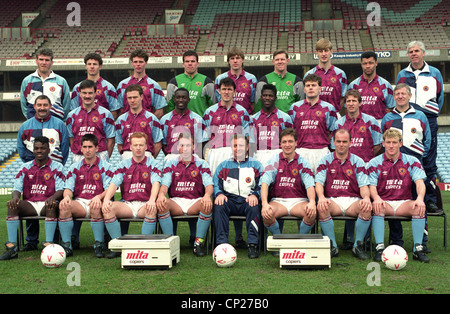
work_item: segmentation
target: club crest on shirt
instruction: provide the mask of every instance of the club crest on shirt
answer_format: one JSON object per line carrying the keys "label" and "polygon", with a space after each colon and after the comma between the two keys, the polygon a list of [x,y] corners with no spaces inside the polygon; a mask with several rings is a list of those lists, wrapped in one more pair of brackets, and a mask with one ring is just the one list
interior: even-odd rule
{"label": "club crest on shirt", "polygon": [[247,183],[251,183],[252,179],[250,177],[246,177],[245,182]]}
{"label": "club crest on shirt", "polygon": [[149,177],[149,173],[147,172],[143,172],[142,175],[143,179],[147,179]]}
{"label": "club crest on shirt", "polygon": [[94,181],[95,180],[99,180],[100,176],[100,174],[98,173],[94,173],[93,176]]}
{"label": "club crest on shirt", "polygon": [[406,173],[406,169],[404,168],[400,168],[398,171],[400,175],[405,175]]}
{"label": "club crest on shirt", "polygon": [[195,178],[198,174],[199,173],[195,170],[192,170],[191,172],[191,176]]}

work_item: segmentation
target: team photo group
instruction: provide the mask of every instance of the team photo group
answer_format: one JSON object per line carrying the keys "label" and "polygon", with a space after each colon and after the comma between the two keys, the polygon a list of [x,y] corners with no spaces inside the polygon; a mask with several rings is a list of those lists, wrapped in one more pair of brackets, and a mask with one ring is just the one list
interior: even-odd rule
{"label": "team photo group", "polygon": [[[369,51],[361,54],[361,72],[354,81],[348,83],[346,73],[332,63],[333,44],[323,37],[315,45],[318,64],[301,76],[288,71],[289,55],[283,50],[273,52],[273,71],[259,78],[244,69],[245,54],[240,47],[232,47],[227,54],[229,70],[212,79],[198,72],[199,57],[195,51],[186,51],[182,58],[184,71],[167,82],[166,93],[146,72],[149,55],[143,50],[135,50],[129,56],[134,73],[115,86],[101,77],[102,57],[95,53],[88,53],[84,59],[87,78],[70,89],[65,78],[52,71],[53,53],[49,48],[36,52],[36,71],[23,79],[20,94],[21,109],[27,120],[21,125],[17,137],[18,154],[24,163],[15,180],[11,199],[7,203],[6,227],[8,239],[0,260],[17,259],[21,250],[35,250],[53,243],[60,243],[69,258],[80,245],[81,218],[87,218],[93,233],[94,253],[96,257],[118,258],[122,253],[107,249],[109,241],[128,233],[129,222],[120,220],[134,218],[143,220],[141,234],[176,234],[175,216],[196,215],[198,219],[189,222],[190,245],[196,256],[206,256],[208,230],[214,226],[214,245],[231,242],[236,248],[247,249],[249,258],[258,258],[261,250],[261,234],[265,228],[273,235],[283,233],[283,221],[277,218],[288,216],[299,217],[298,233],[307,234],[318,230],[330,239],[330,257],[338,257],[340,249],[349,250],[359,259],[380,261],[383,250],[389,244],[403,245],[402,222],[389,220],[389,240],[385,238],[385,216],[410,217],[413,245],[410,249],[414,260],[429,263],[427,212],[438,212],[436,195],[437,119],[444,102],[443,79],[441,73],[425,61],[425,44],[415,40],[405,47],[410,64],[399,73],[393,85],[377,74],[377,53]],[[45,237],[39,245],[39,220],[26,220],[26,244],[19,250],[18,232],[22,217],[45,216]],[[347,240],[337,245],[333,219],[336,215],[356,218],[345,222]],[[365,240],[373,234],[375,254],[369,256]],[[120,162],[112,164],[111,159],[114,149],[120,153]],[[245,216],[245,221],[234,220],[230,223],[230,216]],[[235,239],[229,239],[230,224],[234,229]]]}

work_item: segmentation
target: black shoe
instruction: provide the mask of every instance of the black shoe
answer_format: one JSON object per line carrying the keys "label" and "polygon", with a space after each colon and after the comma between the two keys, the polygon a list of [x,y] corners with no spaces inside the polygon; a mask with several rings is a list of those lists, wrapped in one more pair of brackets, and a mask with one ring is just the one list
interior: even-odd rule
{"label": "black shoe", "polygon": [[95,241],[94,248],[94,256],[98,258],[104,258],[105,256],[104,252],[103,251],[103,242]]}
{"label": "black shoe", "polygon": [[202,239],[196,239],[193,246],[193,251],[194,255],[198,257],[202,257],[206,255],[204,248],[204,240]]}
{"label": "black shoe", "polygon": [[111,251],[107,254],[107,258],[110,259],[116,258],[121,256],[121,252],[117,252]]}
{"label": "black shoe", "polygon": [[74,250],[78,250],[80,247],[80,242],[75,239],[77,238],[73,235],[72,234],[71,239],[72,249]]}
{"label": "black shoe", "polygon": [[359,241],[357,241],[357,246],[352,248],[352,251],[353,255],[357,257],[362,260],[367,260],[369,257],[367,253],[365,252],[364,247],[364,243],[362,243]]}
{"label": "black shoe", "polygon": [[373,261],[380,262],[382,261],[382,254],[385,248],[384,244],[383,243],[379,243],[378,245],[377,243],[375,254],[374,253]]}
{"label": "black shoe", "polygon": [[348,241],[346,241],[341,245],[341,249],[344,250],[352,250],[353,248],[353,243]]}
{"label": "black shoe", "polygon": [[61,243],[61,245],[63,248],[66,254],[66,257],[70,257],[73,256],[73,251],[70,247],[71,242],[63,242],[65,243]]}
{"label": "black shoe", "polygon": [[423,248],[421,244],[415,244],[415,250],[413,253],[413,259],[424,263],[428,263],[430,261],[426,254],[423,252]]}
{"label": "black shoe", "polygon": [[15,245],[11,247],[6,246],[6,251],[4,254],[0,255],[0,260],[9,260],[13,259],[18,258],[17,246]]}
{"label": "black shoe", "polygon": [[331,246],[330,251],[331,258],[338,257],[339,253],[339,249],[337,247]]}
{"label": "black shoe", "polygon": [[37,244],[26,243],[22,249],[20,250],[23,251],[31,251],[39,249],[37,248]]}
{"label": "black shoe", "polygon": [[255,244],[249,244],[248,247],[248,257],[251,259],[258,258],[259,256],[259,250],[257,245]]}
{"label": "black shoe", "polygon": [[427,254],[431,253],[431,249],[428,248],[426,244],[422,244],[423,249],[421,250],[426,254]]}
{"label": "black shoe", "polygon": [[434,202],[430,201],[428,201],[426,205],[426,209],[428,213],[442,213],[443,211],[443,210],[438,208],[438,207]]}
{"label": "black shoe", "polygon": [[240,236],[239,236],[237,241],[236,239],[235,248],[238,249],[248,249],[248,245],[247,245],[246,241],[243,240],[242,236]]}

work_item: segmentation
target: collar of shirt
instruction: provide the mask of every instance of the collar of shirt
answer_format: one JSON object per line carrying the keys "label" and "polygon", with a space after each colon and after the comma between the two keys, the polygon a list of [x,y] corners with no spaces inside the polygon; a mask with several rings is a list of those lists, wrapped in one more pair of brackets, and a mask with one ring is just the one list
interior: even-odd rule
{"label": "collar of shirt", "polygon": [[236,80],[240,78],[241,77],[245,76],[245,72],[243,69],[240,75],[234,74],[230,71],[232,70],[229,70],[228,73],[228,77],[233,78]]}
{"label": "collar of shirt", "polygon": [[[42,78],[39,74],[38,70],[36,70],[32,75],[42,80]],[[47,79],[56,77],[54,72],[52,71],[51,71],[48,77],[43,80],[47,80]]]}
{"label": "collar of shirt", "polygon": [[47,162],[43,166],[39,165],[35,159],[34,158],[33,165],[38,168],[50,167],[51,162],[52,164],[52,159],[49,158]]}
{"label": "collar of shirt", "polygon": [[398,111],[397,107],[394,108],[393,111],[398,114],[402,116],[403,116],[410,113],[414,113],[416,112],[413,106],[409,105],[409,108],[403,112]]}
{"label": "collar of shirt", "polygon": [[81,110],[83,110],[89,113],[90,112],[94,110],[97,110],[97,112],[100,105],[97,103],[95,103],[95,104],[90,111],[86,111],[88,110],[82,105],[80,106]]}
{"label": "collar of shirt", "polygon": [[83,158],[82,166],[85,167],[91,168],[93,166],[98,166],[100,161],[100,159],[97,155],[96,158],[95,162],[92,165],[87,163],[85,159]]}
{"label": "collar of shirt", "polygon": [[189,115],[191,111],[188,109],[182,114],[178,113],[176,109],[171,112],[173,112],[173,116],[183,117],[185,116],[189,116]]}
{"label": "collar of shirt", "polygon": [[139,83],[139,82],[147,80],[148,76],[149,75],[146,75],[140,79],[135,77],[136,76],[132,75],[129,83],[131,85],[133,83]]}
{"label": "collar of shirt", "polygon": [[413,73],[417,71],[420,72],[430,72],[429,69],[429,67],[427,63],[425,62],[427,61],[423,61],[424,63],[424,65],[419,69],[417,69],[413,68],[411,63],[408,65],[407,70]]}
{"label": "collar of shirt", "polygon": [[401,160],[402,158],[402,154],[400,151],[398,157],[395,161],[393,159],[387,158],[386,153],[383,154],[383,161],[385,161],[389,162],[393,164],[396,164],[398,160]]}
{"label": "collar of shirt", "polygon": [[218,104],[219,109],[225,109],[227,112],[229,109],[236,108],[237,103],[233,101],[230,107],[228,109],[225,104],[224,106],[222,103],[222,102],[221,100]]}
{"label": "collar of shirt", "polygon": [[51,114],[50,114],[46,117],[43,119],[39,119],[37,116],[37,112],[35,115],[35,119],[42,123],[45,122],[49,121],[51,117]]}
{"label": "collar of shirt", "polygon": [[135,161],[135,159],[133,158],[131,158],[131,164],[134,165],[146,165],[147,160],[147,156],[146,156],[139,162]]}
{"label": "collar of shirt", "polygon": [[367,84],[371,84],[373,82],[377,82],[379,77],[377,73],[374,78],[371,80],[370,81],[363,76],[365,75],[361,75],[361,81],[367,82]]}
{"label": "collar of shirt", "polygon": [[319,65],[316,66],[316,71],[320,71],[324,73],[325,74],[326,74],[330,71],[334,70],[334,65],[331,65],[329,69],[327,70],[324,69],[326,68],[319,67]]}
{"label": "collar of shirt", "polygon": [[348,114],[347,112],[346,116],[346,120],[350,120],[354,122],[354,123],[362,118],[362,112],[359,112],[359,115],[355,118],[351,118]]}
{"label": "collar of shirt", "polygon": [[278,108],[276,107],[270,112],[265,112],[262,108],[260,111],[262,116],[263,115],[267,117],[269,117],[273,114],[277,114],[278,110]]}
{"label": "collar of shirt", "polygon": [[[185,165],[187,167],[192,163],[196,162],[195,161],[195,157],[196,156],[192,155],[189,164]],[[178,155],[178,163],[183,163],[184,165],[184,161],[181,157],[181,154],[179,157]]]}
{"label": "collar of shirt", "polygon": [[297,153],[295,153],[293,159],[289,160],[288,160],[286,156],[285,158],[282,151],[279,156],[279,159],[282,160],[286,161],[288,163],[293,162],[291,161],[298,160],[299,158],[299,154]]}
{"label": "collar of shirt", "polygon": [[338,161],[340,165],[342,165],[348,161],[348,162],[350,161],[350,157],[351,153],[349,151],[347,155],[347,156],[343,162],[341,160],[337,155],[335,150],[333,153],[333,155],[334,159],[332,159]]}

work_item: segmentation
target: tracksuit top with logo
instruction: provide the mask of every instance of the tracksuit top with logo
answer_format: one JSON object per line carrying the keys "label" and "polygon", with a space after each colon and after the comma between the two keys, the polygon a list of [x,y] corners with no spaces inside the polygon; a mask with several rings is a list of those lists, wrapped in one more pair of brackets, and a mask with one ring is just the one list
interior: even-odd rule
{"label": "tracksuit top with logo", "polygon": [[65,178],[64,173],[64,169],[61,163],[49,159],[47,163],[42,167],[37,164],[35,160],[30,161],[24,164],[16,176],[14,184],[13,190],[22,193],[23,200],[35,202],[43,201],[55,194],[56,191],[64,190]]}
{"label": "tracksuit top with logo", "polygon": [[369,115],[361,113],[356,119],[352,119],[346,115],[337,120],[333,125],[332,129],[331,129],[333,136],[330,147],[334,150],[335,146],[333,141],[335,132],[339,129],[345,129],[349,131],[351,135],[351,140],[350,153],[354,154],[362,158],[366,162],[367,162],[374,157],[373,152],[373,146],[381,144],[383,140],[380,126],[375,118]]}
{"label": "tracksuit top with logo", "polygon": [[403,145],[400,149],[400,151],[409,155],[412,155],[420,159],[427,156],[431,143],[431,134],[428,120],[423,112],[414,109],[411,105],[405,112],[399,112],[396,108],[382,119],[381,126],[383,132],[391,128],[397,129],[401,132]]}
{"label": "tracksuit top with logo", "polygon": [[143,90],[143,94],[142,107],[148,111],[154,114],[155,110],[163,108],[167,106],[163,91],[158,83],[146,75],[146,76],[139,80],[133,76],[131,76],[123,80],[118,84],[117,91],[117,98],[120,108],[121,106],[124,113],[130,110],[127,98],[125,92],[127,86],[131,85],[136,84],[141,86]]}
{"label": "tracksuit top with logo", "polygon": [[216,102],[214,90],[214,82],[208,77],[202,74],[197,73],[192,77],[184,73],[182,73],[171,79],[168,84],[167,89],[167,95],[168,105],[167,112],[173,111],[175,108],[175,104],[173,99],[176,89],[181,87],[186,88],[189,92],[190,100],[188,106],[189,109],[202,117],[205,111],[205,110],[211,106]]}
{"label": "tracksuit top with logo", "polygon": [[292,128],[293,126],[292,121],[290,116],[276,107],[272,112],[268,113],[262,110],[255,114],[251,117],[252,123],[252,130],[251,134],[256,140],[258,150],[267,150],[276,149],[280,148],[280,141],[279,136],[282,130],[286,128]]}
{"label": "tracksuit top with logo", "polygon": [[255,113],[261,110],[262,106],[261,93],[262,86],[266,84],[271,84],[276,86],[277,90],[277,94],[276,107],[287,114],[292,104],[301,100],[305,98],[304,87],[302,79],[296,75],[289,72],[288,71],[284,77],[274,72],[272,72],[260,78],[260,79],[257,85],[256,96]]}
{"label": "tracksuit top with logo", "polygon": [[369,182],[371,186],[376,186],[378,194],[383,200],[393,201],[396,200],[412,200],[412,182],[420,179],[424,180],[426,175],[418,159],[412,156],[402,153],[400,153],[397,160],[388,159],[385,154],[380,155],[374,158],[368,163],[367,168],[369,176]]}
{"label": "tracksuit top with logo", "polygon": [[113,117],[110,111],[96,104],[89,112],[82,106],[70,112],[66,121],[69,137],[74,139],[71,149],[72,153],[80,155],[81,154],[81,139],[84,134],[93,134],[97,136],[98,140],[98,152],[107,151],[107,139],[115,137],[115,125]]}
{"label": "tracksuit top with logo", "polygon": [[326,147],[330,144],[329,134],[333,125],[337,119],[337,115],[333,105],[324,101],[319,99],[319,101],[312,106],[306,99],[299,102],[294,103],[289,110],[289,114],[293,122],[294,129],[296,130],[298,138],[297,143],[297,148],[319,149]]}
{"label": "tracksuit top with logo", "polygon": [[260,188],[259,181],[264,171],[262,164],[257,160],[249,157],[240,163],[233,158],[228,159],[219,164],[213,177],[214,187],[214,197],[223,194],[229,198],[245,199],[250,195],[254,195],[260,199]]}
{"label": "tracksuit top with logo", "polygon": [[166,186],[170,189],[168,191],[169,197],[179,197],[189,199],[196,199],[204,196],[206,187],[213,184],[211,172],[208,163],[204,160],[193,155],[190,163],[186,166],[180,157],[171,159],[164,163],[162,174],[162,179],[161,184]]}
{"label": "tracksuit top with logo", "polygon": [[250,117],[246,110],[241,106],[235,103],[232,104],[228,110],[225,106],[218,103],[207,109],[203,117],[205,123],[207,128],[207,133],[210,139],[210,149],[214,148],[231,147],[230,138],[233,133],[249,135],[250,129]]}
{"label": "tracksuit top with logo", "polygon": [[228,71],[217,76],[215,83],[215,94],[217,102],[220,102],[221,97],[218,91],[220,81],[227,77],[233,79],[236,85],[236,90],[234,96],[234,101],[245,108],[249,114],[253,114],[253,109],[251,105],[255,100],[255,96],[257,81],[257,79],[254,75],[243,70],[241,75],[235,75]]}
{"label": "tracksuit top with logo", "polygon": [[317,168],[317,172],[315,178],[315,182],[321,184],[324,188],[324,193],[326,197],[357,197],[361,198],[360,189],[361,187],[369,185],[369,179],[365,163],[361,158],[351,153],[350,152],[344,162],[337,158],[336,153],[332,152],[322,157]]}
{"label": "tracksuit top with logo", "polygon": [[40,95],[45,95],[49,97],[52,103],[51,114],[56,117],[64,121],[70,109],[70,103],[71,99],[70,90],[66,80],[53,72],[44,80],[39,76],[37,69],[35,72],[29,75],[22,81],[20,95],[21,108],[24,116],[28,119],[34,116],[35,112],[33,105],[36,98]]}
{"label": "tracksuit top with logo", "polygon": [[310,165],[309,165],[308,161],[296,153],[293,159],[289,161],[287,158],[283,157],[283,152],[271,158],[264,170],[260,183],[266,183],[269,187],[269,194],[270,198],[278,197],[281,198],[307,198],[306,188],[314,187],[314,175]]}
{"label": "tracksuit top with logo", "polygon": [[51,115],[41,120],[35,116],[22,123],[19,129],[17,137],[17,147],[20,158],[24,162],[34,160],[33,147],[35,138],[39,136],[44,136],[48,138],[50,151],[49,157],[54,160],[60,162],[64,165],[66,163],[69,153],[69,148],[70,148],[67,128],[64,122],[60,119]]}
{"label": "tracksuit top with logo", "polygon": [[113,170],[111,165],[103,159],[97,157],[93,165],[87,164],[84,158],[81,160],[71,165],[66,177],[65,188],[71,190],[73,193],[73,198],[79,198],[90,199],[102,193],[108,188],[113,175]]}
{"label": "tracksuit top with logo", "polygon": [[118,117],[115,124],[116,136],[116,143],[123,146],[119,153],[122,154],[126,151],[130,151],[130,136],[136,132],[142,132],[148,135],[147,146],[147,151],[154,153],[154,144],[163,141],[163,135],[159,121],[155,115],[144,109],[142,109],[138,114],[134,114],[130,111],[127,112]]}
{"label": "tracksuit top with logo", "polygon": [[201,117],[188,109],[185,113],[180,115],[175,109],[162,117],[160,121],[163,135],[163,145],[166,145],[164,153],[168,154],[173,153],[178,153],[176,145],[178,141],[179,134],[187,131],[195,138],[194,143],[201,143],[208,140],[206,132],[206,125]]}
{"label": "tracksuit top with logo", "polygon": [[122,194],[122,199],[129,202],[136,201],[146,202],[149,200],[151,193],[152,185],[157,182],[161,182],[161,176],[160,163],[155,159],[146,157],[139,163],[132,158],[121,161],[114,173],[111,183],[113,183],[119,188],[123,182],[124,187]]}
{"label": "tracksuit top with logo", "polygon": [[327,102],[332,104],[335,108],[336,112],[339,112],[341,109],[340,101],[342,97],[344,97],[347,90],[347,78],[345,72],[339,68],[332,65],[327,71],[323,68],[316,66],[305,74],[305,78],[309,74],[316,74],[322,78],[321,90],[320,95],[320,99]]}
{"label": "tracksuit top with logo", "polygon": [[391,84],[383,78],[377,75],[370,82],[362,75],[350,83],[347,90],[355,89],[359,91],[362,98],[360,109],[361,112],[372,116],[376,119],[382,119],[386,113],[386,109],[391,109],[395,107],[395,102],[393,98],[393,88]]}
{"label": "tracksuit top with logo", "polygon": [[442,75],[439,70],[432,66],[431,66],[424,62],[425,64],[423,69],[414,71],[410,65],[406,68],[400,71],[397,77],[397,84],[401,83],[405,83],[410,86],[412,95],[410,101],[415,109],[419,110],[425,113],[428,118],[437,118],[444,103],[444,85]]}
{"label": "tracksuit top with logo", "polygon": [[[120,109],[123,105],[118,103],[116,88],[109,82],[100,77],[96,83],[96,92],[95,101],[96,103],[112,112]],[[71,111],[82,105],[82,100],[80,96],[80,92],[79,88],[80,82],[74,86],[71,96]]]}

